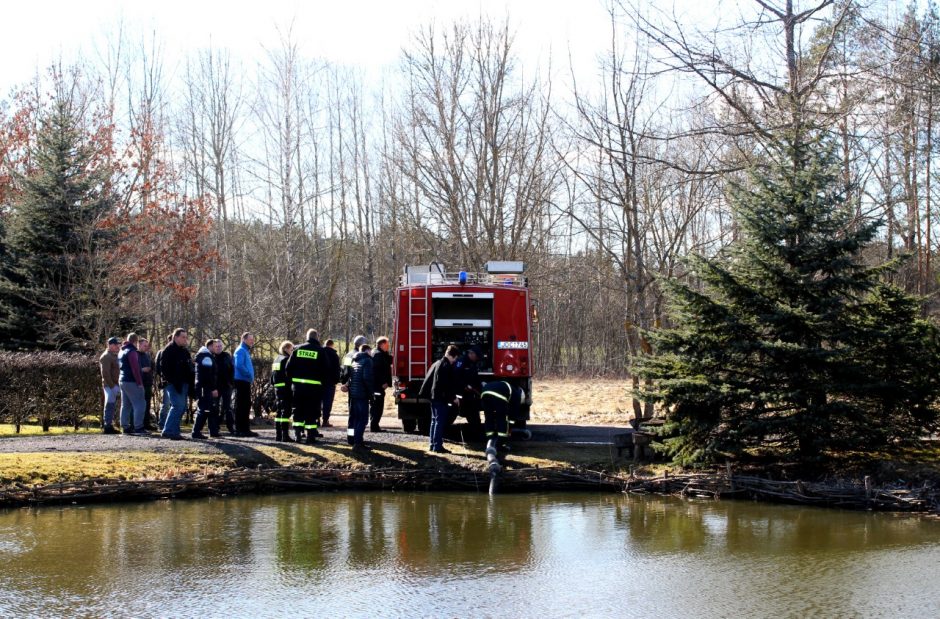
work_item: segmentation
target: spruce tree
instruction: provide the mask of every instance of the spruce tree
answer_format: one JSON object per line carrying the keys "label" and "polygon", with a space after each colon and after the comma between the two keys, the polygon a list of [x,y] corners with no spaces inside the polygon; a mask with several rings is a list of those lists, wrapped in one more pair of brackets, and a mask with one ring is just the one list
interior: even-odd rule
{"label": "spruce tree", "polygon": [[673,312],[674,327],[651,335],[658,353],[636,368],[640,375],[655,382],[655,390],[646,394],[668,409],[664,447],[680,464],[711,462],[768,453],[780,459],[812,462],[833,451],[882,449],[892,440],[916,437],[936,426],[937,415],[932,406],[940,390],[935,328],[919,317],[918,301],[885,282],[890,265],[866,266],[861,252],[875,241],[879,222],[858,223],[846,204],[837,161],[823,138],[805,138],[798,133],[769,146],[767,166],[750,174],[749,182],[733,186],[730,199],[741,234],[721,256],[691,258],[686,279],[664,282]]}
{"label": "spruce tree", "polygon": [[105,276],[94,268],[95,257],[106,237],[97,228],[97,222],[114,206],[106,170],[98,164],[96,147],[82,131],[80,116],[67,96],[61,93],[43,115],[31,156],[34,166],[32,172],[21,178],[22,190],[14,202],[5,241],[7,253],[0,277],[0,293],[6,310],[0,320],[0,328],[25,342],[55,346],[82,340],[87,334],[82,332],[81,307],[94,305],[96,300],[89,298],[92,280]]}

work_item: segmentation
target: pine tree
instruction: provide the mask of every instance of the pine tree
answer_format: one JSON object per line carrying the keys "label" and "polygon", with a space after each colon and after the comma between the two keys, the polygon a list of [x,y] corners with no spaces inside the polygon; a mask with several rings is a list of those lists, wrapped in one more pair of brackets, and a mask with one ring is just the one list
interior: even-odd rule
{"label": "pine tree", "polygon": [[22,190],[12,206],[9,228],[6,233],[7,256],[0,277],[0,293],[7,307],[0,329],[15,333],[18,340],[59,346],[84,339],[87,335],[82,329],[82,308],[92,306],[97,301],[90,298],[91,283],[104,275],[94,264],[107,236],[95,225],[114,207],[106,168],[101,166],[95,144],[82,132],[80,116],[68,95],[61,92],[43,115],[33,151],[34,171],[21,179]]}
{"label": "pine tree", "polygon": [[861,252],[874,241],[880,223],[858,224],[846,204],[836,157],[824,140],[796,132],[768,148],[768,166],[751,174],[749,184],[734,186],[730,200],[741,229],[740,240],[715,258],[693,257],[689,263],[688,283],[676,280],[664,282],[674,311],[674,328],[651,334],[658,353],[636,370],[656,383],[655,391],[647,394],[669,410],[664,447],[677,461],[686,464],[771,453],[778,458],[812,462],[833,451],[883,448],[890,440],[917,437],[935,425],[938,417],[932,407],[940,391],[935,329],[919,317],[918,301],[883,281],[891,265],[865,266]]}

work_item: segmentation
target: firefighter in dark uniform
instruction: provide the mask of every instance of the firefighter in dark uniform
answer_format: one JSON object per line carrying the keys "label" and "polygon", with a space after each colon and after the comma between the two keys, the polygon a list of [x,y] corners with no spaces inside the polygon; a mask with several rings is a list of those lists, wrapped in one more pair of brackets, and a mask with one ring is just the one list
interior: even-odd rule
{"label": "firefighter in dark uniform", "polygon": [[511,412],[517,412],[524,399],[524,393],[521,388],[511,386],[507,381],[492,381],[482,385],[481,402],[484,414],[484,428],[487,440],[487,450],[508,450],[508,442],[509,434],[508,419]]}
{"label": "firefighter in dark uniform", "polygon": [[302,438],[298,425],[303,423],[303,429],[306,435],[306,444],[313,444],[320,435],[318,431],[324,382],[326,381],[329,370],[325,360],[316,330],[310,329],[306,335],[306,342],[294,348],[286,365],[286,373],[291,382],[292,394],[292,407],[295,435],[298,441]]}
{"label": "firefighter in dark uniform", "polygon": [[198,410],[195,418],[191,436],[194,439],[207,439],[201,432],[208,421],[209,437],[216,438],[220,436],[219,401],[219,383],[218,366],[215,359],[215,354],[221,350],[220,341],[212,339],[207,341],[197,354],[194,361],[195,365],[195,390],[198,400],[197,404]]}
{"label": "firefighter in dark uniform", "polygon": [[292,342],[286,340],[280,344],[279,355],[272,364],[271,383],[274,389],[276,401],[276,414],[275,418],[276,442],[294,442],[290,435],[292,406],[292,393],[286,370],[286,365],[294,347]]}

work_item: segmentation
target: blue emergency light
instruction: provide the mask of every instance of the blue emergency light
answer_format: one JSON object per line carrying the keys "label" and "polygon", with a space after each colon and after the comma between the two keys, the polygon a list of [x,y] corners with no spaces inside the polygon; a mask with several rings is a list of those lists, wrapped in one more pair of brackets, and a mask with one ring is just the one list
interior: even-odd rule
{"label": "blue emergency light", "polygon": [[467,272],[465,271],[460,271],[458,276],[458,280],[460,285],[466,285],[468,278]]}

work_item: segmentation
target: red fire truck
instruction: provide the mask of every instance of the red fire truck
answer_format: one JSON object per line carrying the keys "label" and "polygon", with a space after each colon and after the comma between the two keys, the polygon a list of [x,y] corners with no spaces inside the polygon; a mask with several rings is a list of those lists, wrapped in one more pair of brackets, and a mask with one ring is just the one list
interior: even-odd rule
{"label": "red fire truck", "polygon": [[[448,272],[437,262],[426,266],[406,267],[397,294],[394,339],[394,393],[399,416],[406,431],[427,434],[430,428],[430,402],[417,396],[429,366],[443,355],[448,345],[455,344],[463,351],[475,346],[483,352],[478,364],[482,381],[504,380],[522,388],[527,397],[513,423],[513,432],[524,432],[532,399],[531,301],[523,263],[515,261],[492,261],[487,263],[485,273]],[[478,418],[479,411],[467,413]]]}

